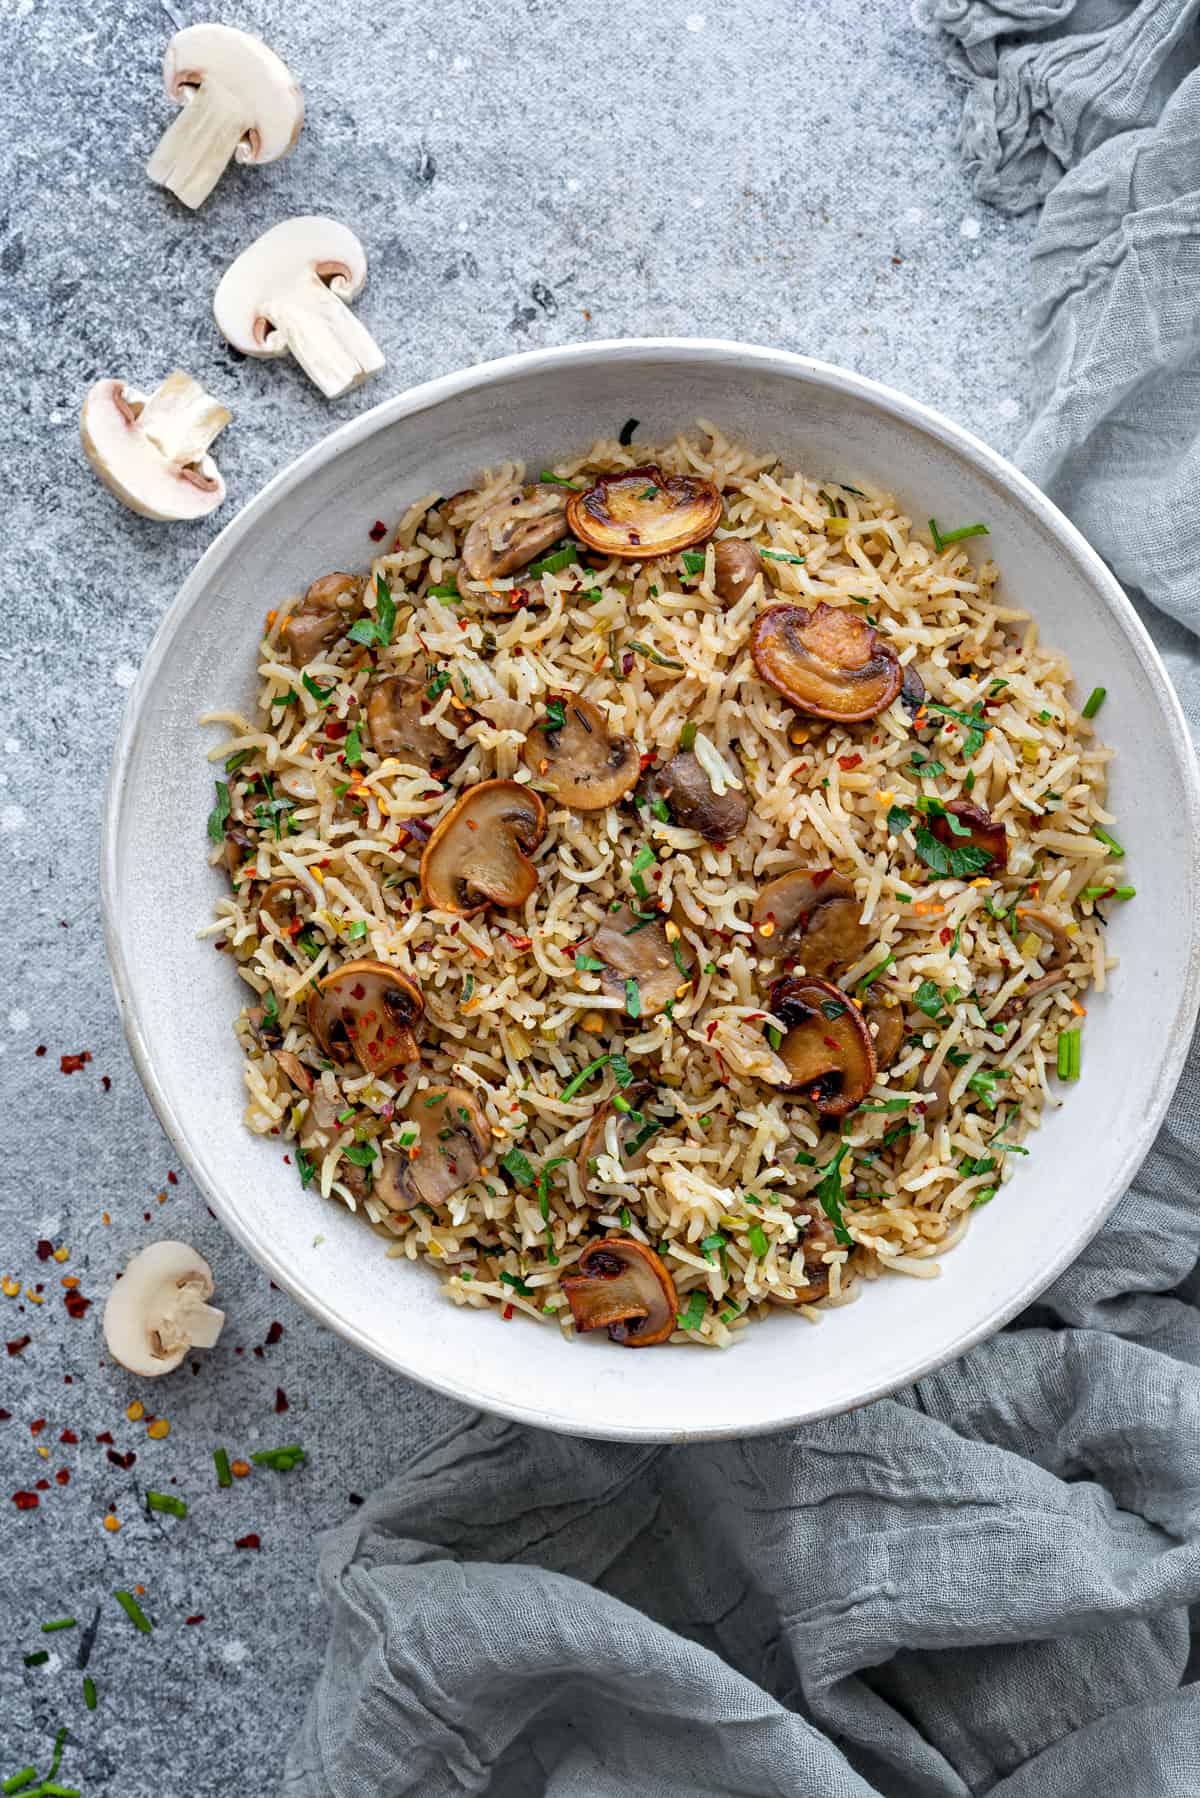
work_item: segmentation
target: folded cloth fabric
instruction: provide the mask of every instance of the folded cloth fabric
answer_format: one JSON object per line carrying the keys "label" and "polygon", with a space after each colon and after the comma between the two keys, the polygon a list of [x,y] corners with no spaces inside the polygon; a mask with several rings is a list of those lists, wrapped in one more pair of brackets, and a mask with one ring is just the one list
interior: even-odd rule
{"label": "folded cloth fabric", "polygon": [[[1200,1597],[1200,1061],[1194,1051],[1158,1143],[1108,1225],[1037,1307],[1000,1336],[891,1401],[780,1437],[686,1448],[630,1448],[563,1439],[476,1417],[422,1454],[403,1479],[325,1539],[320,1578],[333,1623],[326,1665],[284,1777],[291,1798],[492,1793],[504,1798],[693,1798],[705,1794],[812,1794],[814,1798],[1198,1798],[1200,1775],[1200,1662],[1188,1621]],[[1200,262],[1200,75],[1191,75],[1199,1],[931,0],[926,10],[972,85],[963,135],[981,193],[1011,207],[1048,195],[1036,242],[1034,367],[1041,403],[1021,457],[1126,580],[1169,659],[1191,717],[1200,722],[1200,534],[1195,523],[1200,337],[1195,320]]]}

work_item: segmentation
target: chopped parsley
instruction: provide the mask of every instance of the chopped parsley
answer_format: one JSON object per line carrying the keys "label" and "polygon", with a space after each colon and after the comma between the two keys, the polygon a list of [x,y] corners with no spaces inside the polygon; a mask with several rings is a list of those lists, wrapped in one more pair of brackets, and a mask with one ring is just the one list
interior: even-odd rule
{"label": "chopped parsley", "polygon": [[514,1291],[524,1297],[530,1297],[534,1296],[533,1290],[522,1277],[513,1274],[507,1271],[501,1271],[498,1277],[500,1282],[506,1284]]}
{"label": "chopped parsley", "polygon": [[366,938],[368,930],[367,921],[359,919],[354,921],[348,926],[346,934],[349,941],[361,941]]}
{"label": "chopped parsley", "polygon": [[319,707],[325,707],[332,703],[336,688],[335,683],[327,687],[323,687],[305,671],[302,675],[302,684],[307,692],[315,699]]}
{"label": "chopped parsley", "polygon": [[582,972],[586,971],[601,972],[607,966],[604,962],[593,956],[581,952],[575,954],[575,967],[577,971]]}
{"label": "chopped parsley", "polygon": [[207,818],[207,833],[210,840],[218,844],[224,836],[224,826],[231,813],[231,800],[228,783],[219,781],[214,783],[217,797],[216,803]]}
{"label": "chopped parsley", "polygon": [[900,805],[893,805],[887,815],[887,828],[890,834],[899,835],[909,828],[911,821],[911,814]]}
{"label": "chopped parsley", "polygon": [[351,640],[369,647],[376,645],[385,646],[391,643],[396,615],[396,607],[388,584],[380,574],[376,576],[376,612],[374,617],[366,616],[356,621],[347,634]]}
{"label": "chopped parsley", "polygon": [[348,766],[358,766],[362,764],[362,754],[361,737],[359,728],[356,724],[348,734],[345,740],[345,760]]}
{"label": "chopped parsley", "polygon": [[652,483],[638,493],[637,498],[640,500],[646,500],[655,498],[659,490],[655,484]]}
{"label": "chopped parsley", "polygon": [[848,1139],[842,1139],[841,1145],[830,1161],[822,1168],[822,1178],[815,1189],[815,1197],[833,1225],[836,1240],[843,1246],[849,1246],[852,1240],[846,1227],[842,1205],[842,1165],[850,1151],[851,1144]]}
{"label": "chopped parsley", "polygon": [[426,598],[431,597],[447,603],[460,598],[456,580],[452,578],[450,580],[428,588],[426,592]]}
{"label": "chopped parsley", "polygon": [[945,846],[926,827],[919,827],[914,835],[917,857],[938,875],[968,878],[978,874],[995,859],[991,853],[973,844],[958,846]]}
{"label": "chopped parsley", "polygon": [[528,1158],[519,1148],[513,1147],[500,1158],[499,1164],[519,1186],[529,1186],[534,1184],[535,1178],[534,1170]]}
{"label": "chopped parsley", "polygon": [[966,760],[970,761],[982,746],[988,727],[985,722],[982,706],[978,700],[967,713],[936,701],[926,700],[926,709],[958,722],[967,729],[963,745],[963,755]]}
{"label": "chopped parsley", "polygon": [[346,1145],[343,1151],[344,1158],[356,1166],[366,1168],[370,1167],[377,1158],[377,1151],[373,1142],[367,1142],[361,1143],[353,1142]]}
{"label": "chopped parsley", "polygon": [[702,573],[705,567],[706,557],[704,551],[686,551],[681,555],[685,570],[689,574],[694,575]]}
{"label": "chopped parsley", "polygon": [[443,669],[437,671],[426,688],[426,695],[429,700],[434,701],[451,685],[451,674],[447,671]]}
{"label": "chopped parsley", "polygon": [[931,1018],[936,1018],[944,1003],[943,997],[937,985],[931,979],[923,979],[916,990],[914,1001],[918,1008]]}
{"label": "chopped parsley", "polygon": [[629,1087],[633,1082],[633,1075],[625,1056],[620,1053],[614,1053],[608,1058],[618,1086],[624,1089]]}
{"label": "chopped parsley", "polygon": [[576,561],[580,553],[579,546],[572,540],[568,539],[552,549],[548,555],[531,564],[526,571],[527,578],[536,579],[544,575],[558,573]]}
{"label": "chopped parsley", "polygon": [[695,1331],[701,1327],[707,1310],[707,1300],[703,1290],[696,1290],[689,1295],[688,1302],[684,1310],[676,1315],[678,1327],[686,1331]]}
{"label": "chopped parsley", "polygon": [[642,1009],[641,997],[637,981],[634,977],[628,977],[625,982],[625,1009],[628,1016],[635,1021],[641,1017]]}
{"label": "chopped parsley", "polygon": [[314,1163],[302,1148],[297,1147],[295,1152],[297,1165],[301,1179],[302,1187],[306,1188],[313,1177],[315,1170]]}

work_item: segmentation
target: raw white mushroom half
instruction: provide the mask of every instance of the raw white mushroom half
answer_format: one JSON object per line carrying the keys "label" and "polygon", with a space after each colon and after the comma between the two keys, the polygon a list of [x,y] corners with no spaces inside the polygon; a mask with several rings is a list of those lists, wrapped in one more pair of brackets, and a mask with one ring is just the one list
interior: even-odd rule
{"label": "raw white mushroom half", "polygon": [[182,370],[175,370],[149,395],[116,379],[101,379],[88,390],[80,415],[80,434],[85,454],[100,479],[128,508],[144,516],[163,521],[194,520],[208,515],[225,500],[225,483],[208,449],[233,414]]}
{"label": "raw white mushroom half", "polygon": [[168,1240],[151,1244],[133,1257],[111,1291],[103,1314],[103,1331],[109,1351],[119,1363],[140,1376],[153,1377],[173,1371],[191,1348],[210,1348],[216,1344],[226,1319],[223,1312],[207,1303],[214,1290],[213,1272],[206,1260],[187,1244]]}
{"label": "raw white mushroom half", "polygon": [[366,253],[354,233],[331,218],[311,214],[286,220],[268,230],[237,257],[220,281],[213,302],[217,325],[230,344],[250,357],[271,358],[290,352],[327,398],[339,397],[384,367],[385,359],[368,331],[354,318],[346,303],[356,298],[364,286],[367,269]]}
{"label": "raw white mushroom half", "polygon": [[194,210],[207,198],[232,158],[244,164],[270,163],[293,149],[304,121],[303,94],[285,63],[257,36],[219,24],[202,23],[183,29],[171,39],[164,56],[163,73],[165,92],[182,107],[147,164],[147,175]]}

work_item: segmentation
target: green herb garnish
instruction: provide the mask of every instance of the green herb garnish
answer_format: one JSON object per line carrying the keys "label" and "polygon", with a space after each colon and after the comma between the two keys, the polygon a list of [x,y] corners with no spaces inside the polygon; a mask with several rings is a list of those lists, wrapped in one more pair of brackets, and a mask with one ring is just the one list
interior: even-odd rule
{"label": "green herb garnish", "polygon": [[686,551],[681,555],[685,570],[688,574],[695,575],[703,572],[705,566],[706,558],[704,551]]}
{"label": "green herb garnish", "polygon": [[648,659],[654,664],[663,667],[676,670],[681,670],[686,666],[683,662],[666,657],[651,647],[637,640],[630,640],[627,647]]}
{"label": "green herb garnish", "polygon": [[580,547],[572,540],[566,540],[552,549],[549,554],[530,565],[525,572],[527,579],[537,579],[544,575],[558,573],[576,561],[580,553]]}
{"label": "green herb garnish", "polygon": [[846,1227],[842,1205],[842,1165],[850,1151],[851,1144],[848,1139],[842,1139],[841,1146],[822,1170],[822,1177],[815,1190],[815,1196],[833,1225],[836,1240],[843,1246],[849,1246],[852,1240]]}
{"label": "green herb garnish", "polygon": [[1113,856],[1119,859],[1124,859],[1126,853],[1121,845],[1103,828],[1097,825],[1093,827],[1091,834],[1107,846]]}
{"label": "green herb garnish", "polygon": [[887,828],[890,834],[899,835],[909,828],[911,821],[911,814],[900,805],[893,805],[887,815]]}
{"label": "green herb garnish", "polygon": [[931,1018],[936,1018],[944,1003],[940,990],[932,980],[923,979],[917,989],[914,998],[915,1005]]}
{"label": "green herb garnish", "polygon": [[153,1626],[132,1594],[125,1589],[119,1589],[113,1594],[130,1620],[141,1633],[151,1633]]}
{"label": "green herb garnish", "polygon": [[695,1331],[701,1327],[707,1310],[707,1301],[705,1293],[701,1290],[695,1290],[689,1296],[687,1306],[677,1316],[678,1327],[686,1331]]}
{"label": "green herb garnish", "polygon": [[805,565],[806,557],[794,554],[763,549],[759,552],[765,558],[795,565]]}
{"label": "green herb garnish", "polygon": [[1086,719],[1092,719],[1099,710],[1105,699],[1107,690],[1102,687],[1095,687],[1083,706],[1081,716]]}
{"label": "green herb garnish", "polygon": [[580,485],[558,476],[550,470],[544,469],[540,473],[538,478],[541,483],[551,484],[578,491]]}
{"label": "green herb garnish", "polygon": [[315,699],[319,707],[323,708],[332,703],[336,688],[336,683],[326,688],[322,686],[305,671],[302,675],[302,684],[307,692]]}
{"label": "green herb garnish", "polygon": [[251,1454],[250,1459],[254,1464],[266,1466],[276,1471],[290,1472],[297,1466],[306,1464],[306,1453],[299,1444],[291,1444],[279,1448],[260,1451]]}
{"label": "green herb garnish", "polygon": [[930,518],[928,522],[935,549],[940,553],[945,546],[974,537],[989,534],[988,527],[981,522],[957,528],[947,532],[941,532],[934,519]]}
{"label": "green herb garnish", "polygon": [[639,987],[636,978],[628,977],[625,982],[625,1011],[631,1019],[636,1020],[641,1017],[642,1007]]}
{"label": "green herb garnish", "polygon": [[754,1222],[750,1226],[747,1232],[747,1239],[752,1252],[757,1259],[764,1259],[768,1251],[768,1245],[765,1233],[760,1223]]}
{"label": "green herb garnish", "polygon": [[232,1487],[232,1474],[227,1451],[222,1447],[212,1452],[216,1469],[218,1485],[223,1488]]}
{"label": "green herb garnish", "polygon": [[186,1518],[189,1508],[184,1500],[176,1496],[148,1490],[145,1495],[148,1511],[158,1512]]}
{"label": "green herb garnish", "polygon": [[859,992],[864,991],[892,965],[895,959],[893,952],[888,951],[883,960],[874,966],[856,985]]}
{"label": "green herb garnish", "polygon": [[377,1158],[377,1151],[373,1142],[351,1142],[342,1149],[343,1157],[354,1165],[365,1168],[369,1168]]}
{"label": "green herb garnish", "polygon": [[231,811],[231,799],[228,783],[218,781],[214,783],[217,797],[215,805],[208,815],[207,824],[207,835],[212,842],[220,842],[224,835],[224,827]]}
{"label": "green herb garnish", "polygon": [[527,1156],[518,1148],[512,1147],[499,1159],[499,1165],[522,1187],[531,1186],[535,1180],[535,1171]]}
{"label": "green herb garnish", "polygon": [[1057,1041],[1057,1072],[1060,1079],[1067,1080],[1076,1080],[1080,1077],[1081,1063],[1081,1032],[1079,1028],[1060,1031]]}
{"label": "green herb garnish", "polygon": [[348,766],[359,766],[363,762],[360,729],[356,724],[350,731],[345,740],[345,760]]}
{"label": "green herb garnish", "polygon": [[959,846],[944,846],[927,828],[919,827],[915,834],[915,845],[918,858],[939,875],[948,875],[958,878],[968,878],[977,874],[995,859],[991,853],[973,844]]}

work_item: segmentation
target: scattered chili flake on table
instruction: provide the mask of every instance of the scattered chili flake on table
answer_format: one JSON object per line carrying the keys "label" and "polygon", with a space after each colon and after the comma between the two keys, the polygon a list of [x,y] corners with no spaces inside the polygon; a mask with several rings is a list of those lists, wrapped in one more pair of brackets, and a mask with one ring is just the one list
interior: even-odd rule
{"label": "scattered chili flake on table", "polygon": [[70,1470],[66,1467],[62,1467],[57,1470],[55,1474],[55,1479],[57,1483],[64,1486],[68,1484],[70,1480]]}
{"label": "scattered chili flake on table", "polygon": [[31,1337],[26,1335],[6,1342],[6,1350],[9,1356],[15,1356],[21,1353],[30,1344]]}
{"label": "scattered chili flake on table", "polygon": [[18,1490],[12,1496],[13,1502],[19,1510],[28,1511],[38,1507],[40,1502],[37,1492]]}
{"label": "scattered chili flake on table", "polygon": [[[107,1093],[111,1090],[112,1082],[109,1076],[105,1075],[100,1077],[102,1086],[104,1092]],[[108,1221],[106,1216],[105,1221]]]}
{"label": "scattered chili flake on table", "polygon": [[82,1070],[84,1066],[92,1060],[91,1052],[84,1051],[77,1054],[63,1054],[60,1059],[60,1071],[66,1076]]}
{"label": "scattered chili flake on table", "polygon": [[387,535],[387,525],[381,520],[377,519],[371,527],[368,533],[370,540],[374,542],[379,542]]}
{"label": "scattered chili flake on table", "polygon": [[238,1549],[247,1550],[259,1550],[261,1546],[260,1535],[254,1531],[240,1538],[235,1540],[234,1546]]}
{"label": "scattered chili flake on table", "polygon": [[282,1338],[284,1331],[282,1324],[273,1320],[268,1329],[265,1340],[266,1346],[275,1346]]}
{"label": "scattered chili flake on table", "polygon": [[61,1433],[59,1439],[60,1443],[70,1445],[76,1445],[79,1439],[75,1432],[66,1427]]}
{"label": "scattered chili flake on table", "polygon": [[96,1434],[95,1440],[99,1443],[110,1445],[114,1445],[114,1439],[111,1433],[107,1430]]}
{"label": "scattered chili flake on table", "polygon": [[37,1046],[35,1049],[35,1056],[39,1057],[44,1057],[47,1053],[47,1046],[43,1044]]}
{"label": "scattered chili flake on table", "polygon": [[44,1417],[31,1421],[30,1428],[31,1434],[36,1437],[44,1429],[46,1421]]}
{"label": "scattered chili flake on table", "polygon": [[115,1449],[107,1449],[106,1454],[107,1460],[113,1465],[124,1471],[128,1471],[136,1462],[137,1457],[135,1451],[129,1451],[123,1454]]}
{"label": "scattered chili flake on table", "polygon": [[168,1170],[167,1176],[167,1180],[170,1185],[178,1185],[178,1177],[173,1170]]}
{"label": "scattered chili flake on table", "polygon": [[35,1253],[39,1262],[44,1262],[51,1258],[54,1252],[54,1245],[49,1239],[38,1239],[35,1245]]}
{"label": "scattered chili flake on table", "polygon": [[186,1625],[197,1625],[205,1622],[205,1614],[193,1614],[184,1619]]}
{"label": "scattered chili flake on table", "polygon": [[274,1410],[276,1414],[283,1414],[289,1410],[289,1402],[285,1393],[282,1388],[277,1388],[276,1391],[274,1405]]}
{"label": "scattered chili flake on table", "polygon": [[77,1290],[67,1290],[64,1295],[65,1306],[70,1316],[74,1319],[79,1319],[85,1316],[92,1303],[90,1299],[86,1298]]}

